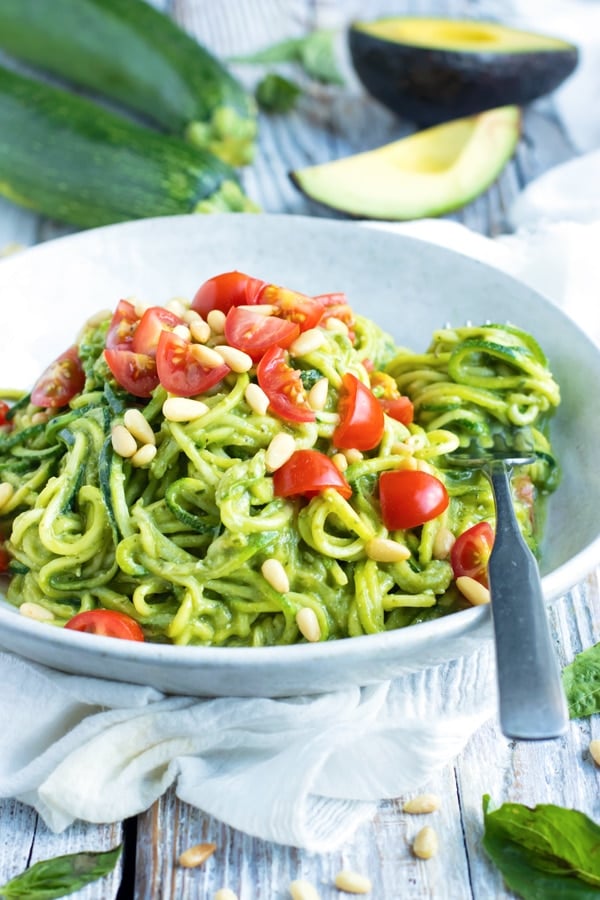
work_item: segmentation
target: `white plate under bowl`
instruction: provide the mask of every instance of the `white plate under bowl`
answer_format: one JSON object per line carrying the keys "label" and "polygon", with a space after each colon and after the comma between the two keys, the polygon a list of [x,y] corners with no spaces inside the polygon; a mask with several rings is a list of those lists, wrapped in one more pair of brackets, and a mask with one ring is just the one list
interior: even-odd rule
{"label": "white plate under bowl", "polygon": [[[70,343],[87,316],[101,308],[114,308],[119,298],[134,295],[147,302],[163,303],[175,295],[190,297],[205,278],[233,268],[311,294],[345,290],[354,308],[374,318],[402,344],[424,350],[434,329],[448,323],[508,321],[529,331],[540,340],[562,389],[562,403],[553,424],[553,442],[563,469],[563,481],[549,504],[541,568],[546,598],[557,598],[585,576],[600,557],[600,390],[600,353],[592,343],[557,307],[503,273],[443,248],[422,241],[345,222],[275,215],[219,215],[146,220],[90,231],[44,244],[0,262],[1,333],[0,385],[28,387],[41,369]],[[466,655],[492,639],[489,609],[478,608],[394,632],[318,644],[267,648],[202,648],[141,644],[69,632],[31,621],[0,600],[0,643],[25,657],[67,671],[151,685],[170,692],[198,695],[278,696],[315,692],[377,681]]]}

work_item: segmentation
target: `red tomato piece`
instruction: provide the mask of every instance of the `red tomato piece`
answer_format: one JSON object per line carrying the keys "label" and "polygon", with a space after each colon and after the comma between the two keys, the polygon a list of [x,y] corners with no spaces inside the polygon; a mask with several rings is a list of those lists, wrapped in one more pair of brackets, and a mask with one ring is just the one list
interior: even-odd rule
{"label": "red tomato piece", "polygon": [[35,384],[31,393],[31,401],[34,405],[45,408],[59,408],[67,405],[72,398],[82,391],[85,383],[85,374],[75,345],[60,355],[44,372]]}
{"label": "red tomato piece", "polygon": [[260,386],[268,396],[271,409],[280,417],[289,421],[315,421],[316,417],[315,413],[309,405],[299,372],[288,365],[286,351],[279,346],[272,346],[264,354],[257,367],[257,379]]}
{"label": "red tomato piece", "polygon": [[275,305],[277,309],[277,315],[298,325],[300,331],[302,332],[314,327],[320,322],[325,308],[318,298],[312,298],[305,295],[270,283],[264,289],[260,298],[261,302]]}
{"label": "red tomato piece", "polygon": [[379,402],[387,415],[407,426],[413,422],[414,418],[414,407],[412,402],[407,396],[401,396],[391,399],[383,398],[379,398]]}
{"label": "red tomato piece", "polygon": [[8,571],[9,564],[10,560],[10,556],[4,547],[0,547],[0,573],[4,573]]}
{"label": "red tomato piece", "polygon": [[163,307],[149,307],[144,313],[134,333],[130,348],[133,352],[146,354],[155,357],[160,336],[163,330],[172,331],[176,326],[185,324],[181,318],[169,310]]}
{"label": "red tomato piece", "polygon": [[494,541],[494,532],[488,522],[479,522],[466,530],[457,538],[451,550],[450,560],[455,578],[462,576],[469,576],[488,587],[487,568]]}
{"label": "red tomato piece", "polygon": [[266,282],[237,271],[230,271],[213,277],[204,282],[197,291],[192,301],[191,308],[204,317],[213,309],[217,309],[227,313],[232,306],[245,305],[251,305],[261,302],[259,298]]}
{"label": "red tomato piece", "polygon": [[134,334],[140,320],[136,312],[134,305],[125,300],[121,300],[118,304],[110,323],[105,341],[105,347],[109,349],[131,349]]}
{"label": "red tomato piece", "polygon": [[338,406],[340,421],[333,433],[332,439],[335,446],[344,449],[355,448],[361,450],[371,450],[379,444],[384,430],[384,414],[380,404],[370,389],[365,386],[353,373],[346,373],[343,377]]}
{"label": "red tomato piece", "polygon": [[102,609],[83,611],[75,615],[65,624],[65,628],[71,630],[122,639],[144,642],[144,635],[142,629],[136,621],[126,614],[118,611]]}
{"label": "red tomato piece", "polygon": [[383,522],[389,530],[407,529],[417,527],[438,516],[446,509],[449,503],[449,498],[445,485],[435,476],[419,470],[397,470],[382,473],[379,478],[379,495]]}
{"label": "red tomato piece", "polygon": [[145,398],[150,396],[159,383],[157,369],[155,360],[149,355],[122,349],[110,348],[104,350],[104,357],[112,373],[119,385],[134,396]]}
{"label": "red tomato piece", "polygon": [[160,336],[156,356],[156,364],[160,383],[167,391],[182,397],[190,397],[203,393],[220,382],[231,370],[226,364],[212,368],[205,367],[197,357],[197,345],[191,343],[168,331],[163,331]]}
{"label": "red tomato piece", "polygon": [[232,307],[227,314],[225,325],[225,335],[230,345],[246,352],[256,361],[260,358],[268,348],[274,345],[284,348],[288,347],[299,334],[299,326],[293,322],[276,316],[266,316],[244,308]]}
{"label": "red tomato piece", "polygon": [[278,469],[273,473],[274,491],[275,495],[281,497],[301,496],[311,498],[328,488],[332,488],[340,493],[346,500],[351,496],[352,490],[345,478],[329,457],[319,451],[311,449],[296,450],[289,459]]}
{"label": "red tomato piece", "polygon": [[329,318],[336,318],[343,322],[348,328],[350,340],[354,341],[355,335],[353,329],[355,322],[354,312],[348,302],[346,294],[342,292],[336,292],[317,295],[314,299],[321,303],[324,309],[320,323],[323,326]]}
{"label": "red tomato piece", "polygon": [[10,405],[3,401],[0,401],[0,426],[7,425],[5,424],[10,424],[10,420],[7,418],[7,414],[10,409]]}

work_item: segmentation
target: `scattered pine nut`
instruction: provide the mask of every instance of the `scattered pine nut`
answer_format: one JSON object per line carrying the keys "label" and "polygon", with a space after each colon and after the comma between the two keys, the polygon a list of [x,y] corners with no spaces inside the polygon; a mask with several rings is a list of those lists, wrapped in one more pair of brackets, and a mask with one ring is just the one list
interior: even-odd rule
{"label": "scattered pine nut", "polygon": [[316,411],[323,410],[326,404],[329,386],[329,382],[327,378],[323,377],[314,384],[310,390],[307,397],[309,406]]}
{"label": "scattered pine nut", "polygon": [[207,368],[217,368],[224,365],[224,361],[222,355],[215,350],[201,343],[192,345],[195,359],[203,366]]}
{"label": "scattered pine nut", "polygon": [[213,900],[238,900],[238,896],[235,892],[228,888],[222,888],[217,890],[214,896]]}
{"label": "scattered pine nut", "polygon": [[194,322],[198,322],[202,321],[202,317],[196,310],[192,309],[186,309],[182,315],[184,322],[189,326]]}
{"label": "scattered pine nut", "polygon": [[166,303],[166,309],[167,309],[176,315],[178,315],[181,319],[187,310],[187,306],[185,302],[176,296]]}
{"label": "scattered pine nut", "polygon": [[369,540],[365,545],[365,551],[368,557],[375,561],[385,563],[399,562],[408,559],[411,555],[410,550],[404,545],[394,540],[378,537],[376,537]]}
{"label": "scattered pine nut", "polygon": [[321,631],[318,619],[314,610],[310,607],[303,607],[296,613],[296,623],[301,633],[308,642],[318,642],[321,638]]}
{"label": "scattered pine nut", "polygon": [[156,440],[155,435],[149,423],[139,409],[131,408],[126,410],[124,417],[124,422],[125,426],[135,439],[144,444],[155,444]]}
{"label": "scattered pine nut", "polygon": [[240,304],[238,309],[252,312],[259,315],[270,316],[277,312],[278,307],[273,304],[264,304],[248,305]]}
{"label": "scattered pine nut", "polygon": [[402,808],[404,812],[415,814],[424,814],[434,812],[440,808],[441,802],[438,795],[431,793],[426,793],[415,796],[404,803]]}
{"label": "scattered pine nut", "polygon": [[193,340],[204,345],[207,342],[211,335],[211,329],[208,323],[199,317],[189,322],[189,326],[190,334]]}
{"label": "scattered pine nut", "polygon": [[31,423],[34,425],[41,424],[45,424],[49,421],[50,415],[48,411],[44,410],[43,411],[39,410],[31,416]]}
{"label": "scattered pine nut", "polygon": [[486,587],[476,580],[468,576],[460,576],[456,578],[456,585],[465,598],[474,606],[483,605],[490,603],[490,592]]}
{"label": "scattered pine nut", "polygon": [[6,505],[14,495],[14,488],[12,484],[8,482],[2,482],[0,485],[0,509]]}
{"label": "scattered pine nut", "polygon": [[41,622],[49,622],[54,620],[53,614],[48,610],[35,602],[25,601],[19,608],[20,614],[28,618]]}
{"label": "scattered pine nut", "polygon": [[136,467],[143,467],[148,465],[152,462],[156,455],[157,451],[155,444],[148,443],[141,446],[131,458],[132,465]]}
{"label": "scattered pine nut", "polygon": [[600,739],[595,739],[590,741],[588,749],[590,754],[596,765],[600,766]]}
{"label": "scattered pine nut", "polygon": [[442,525],[438,530],[433,541],[432,554],[433,558],[439,560],[448,559],[453,545],[454,545],[456,539],[454,535],[449,529]]}
{"label": "scattered pine nut", "polygon": [[324,343],[324,335],[321,329],[317,328],[312,328],[300,334],[292,343],[289,348],[289,351],[292,356],[304,356],[318,349]]}
{"label": "scattered pine nut", "polygon": [[289,884],[289,892],[292,900],[319,900],[319,894],[314,886],[309,882],[305,880],[295,880]]}
{"label": "scattered pine nut", "polygon": [[149,305],[143,301],[135,298],[129,298],[129,302],[133,304],[136,315],[141,318],[149,307]]}
{"label": "scattered pine nut", "polygon": [[355,448],[351,448],[342,451],[349,465],[360,461],[364,458],[363,453],[359,450]]}
{"label": "scattered pine nut", "polygon": [[197,867],[206,861],[216,850],[216,843],[200,843],[189,848],[180,854],[178,861],[182,867],[190,868]]}
{"label": "scattered pine nut", "polygon": [[258,384],[251,382],[246,387],[244,395],[247,403],[254,412],[259,415],[265,415],[269,406],[269,399],[267,395],[264,391]]}
{"label": "scattered pine nut", "polygon": [[327,330],[347,335],[349,334],[349,330],[347,325],[343,321],[336,317],[332,316],[325,321],[324,326]]}
{"label": "scattered pine nut", "polygon": [[296,442],[292,435],[286,432],[279,432],[274,436],[266,450],[265,461],[267,471],[273,472],[285,464],[296,450]]}
{"label": "scattered pine nut", "polygon": [[438,853],[438,839],[437,834],[431,826],[424,826],[417,834],[413,842],[412,848],[414,855],[421,859],[429,859]]}
{"label": "scattered pine nut", "polygon": [[346,457],[343,453],[337,453],[332,456],[332,461],[336,467],[340,472],[344,472],[348,467],[348,461]]}
{"label": "scattered pine nut", "polygon": [[114,451],[123,458],[130,458],[135,454],[138,448],[134,437],[123,424],[118,424],[113,426],[111,433],[111,441]]}
{"label": "scattered pine nut", "polygon": [[216,333],[224,333],[225,321],[226,317],[225,313],[217,309],[213,309],[208,312],[206,319],[212,331]]}
{"label": "scattered pine nut", "polygon": [[191,335],[190,328],[185,324],[177,324],[173,329],[173,333],[185,341],[190,341]]}
{"label": "scattered pine nut", "polygon": [[337,888],[350,893],[359,894],[366,894],[371,892],[372,888],[371,880],[367,877],[358,873],[348,870],[342,870],[336,875],[334,883]]}
{"label": "scattered pine nut", "polygon": [[251,356],[240,349],[227,345],[218,345],[213,348],[222,358],[226,365],[235,373],[243,373],[249,371],[253,364]]}
{"label": "scattered pine nut", "polygon": [[170,421],[175,422],[182,422],[191,421],[201,417],[208,411],[209,407],[201,401],[190,398],[174,397],[170,397],[163,404],[162,411],[165,418]]}
{"label": "scattered pine nut", "polygon": [[269,558],[262,563],[261,572],[266,581],[279,593],[287,593],[290,589],[289,578],[281,562],[274,558]]}

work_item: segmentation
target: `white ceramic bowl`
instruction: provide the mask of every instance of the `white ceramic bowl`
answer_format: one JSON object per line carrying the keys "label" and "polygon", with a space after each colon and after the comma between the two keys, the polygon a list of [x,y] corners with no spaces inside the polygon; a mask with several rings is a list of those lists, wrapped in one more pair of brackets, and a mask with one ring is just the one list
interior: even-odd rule
{"label": "white ceramic bowl", "polygon": [[[0,262],[0,295],[2,302],[0,385],[28,387],[40,371],[71,341],[86,317],[101,308],[113,308],[121,297],[135,295],[147,302],[162,303],[176,295],[190,296],[205,278],[233,268],[312,294],[346,290],[352,305],[393,333],[399,343],[424,350],[434,329],[448,323],[508,321],[533,333],[540,340],[562,389],[563,400],[553,426],[553,441],[563,468],[562,484],[550,500],[541,567],[546,598],[557,598],[584,577],[600,557],[600,470],[597,457],[600,435],[600,353],[589,339],[554,305],[502,273],[453,252],[422,241],[349,223],[297,217],[260,215],[227,215],[148,220],[90,231],[42,245]],[[385,679],[468,654],[492,639],[489,609],[478,608],[394,632],[318,644],[268,648],[199,648],[141,644],[69,632],[30,621],[3,602],[0,609],[0,643],[25,657],[67,671],[147,684],[170,692],[199,695],[279,696],[322,691]]]}

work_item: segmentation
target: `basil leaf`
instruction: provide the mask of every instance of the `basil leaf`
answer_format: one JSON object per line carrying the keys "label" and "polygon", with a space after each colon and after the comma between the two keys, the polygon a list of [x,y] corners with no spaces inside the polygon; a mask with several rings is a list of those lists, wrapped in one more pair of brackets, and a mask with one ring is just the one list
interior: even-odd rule
{"label": "basil leaf", "polygon": [[543,804],[532,808],[516,803],[506,803],[493,812],[489,812],[490,798],[485,794],[483,804],[485,831],[483,841],[484,848],[501,872],[509,888],[525,900],[593,900],[599,896],[600,882],[600,858],[597,851],[600,844],[600,826],[581,812],[549,804]]}
{"label": "basil leaf", "polygon": [[268,73],[258,84],[255,91],[256,100],[261,108],[268,113],[287,113],[294,107],[299,96],[302,92],[301,88],[293,82],[275,73]]}
{"label": "basil leaf", "polygon": [[298,63],[309,77],[322,83],[343,85],[344,81],[337,64],[335,52],[335,38],[336,32],[328,29],[317,29],[304,37],[284,40],[254,53],[230,58],[230,62],[249,64]]}
{"label": "basil leaf", "polygon": [[122,844],[108,851],[74,853],[40,861],[0,887],[0,897],[10,900],[17,898],[24,900],[52,900],[63,897],[106,875],[113,870],[121,853]]}
{"label": "basil leaf", "polygon": [[575,718],[589,716],[600,711],[600,642],[577,655],[572,663],[563,669],[562,677],[564,690],[566,694],[570,717]]}

